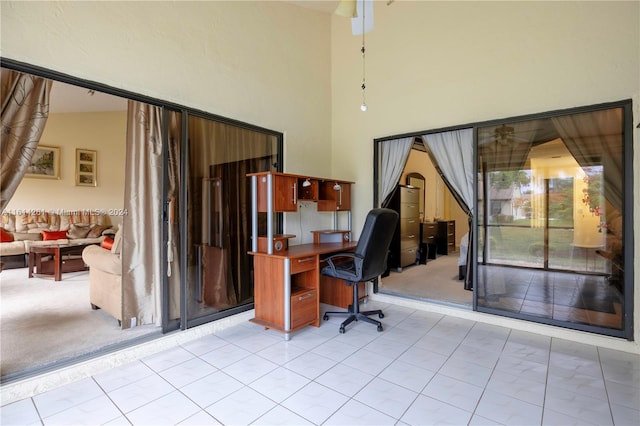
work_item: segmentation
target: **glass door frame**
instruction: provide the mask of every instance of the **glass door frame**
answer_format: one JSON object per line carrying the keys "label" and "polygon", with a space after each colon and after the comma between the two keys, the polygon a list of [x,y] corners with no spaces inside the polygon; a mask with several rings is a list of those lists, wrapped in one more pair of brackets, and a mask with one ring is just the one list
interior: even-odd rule
{"label": "glass door frame", "polygon": [[[479,145],[478,129],[482,127],[506,125],[513,122],[552,118],[556,116],[585,113],[608,109],[621,108],[623,112],[622,120],[623,130],[623,182],[632,182],[624,185],[623,199],[628,201],[624,203],[622,214],[624,226],[623,236],[624,254],[624,272],[623,289],[624,311],[622,317],[622,326],[620,330],[543,318],[535,318],[529,315],[486,307],[478,306],[478,292],[475,285],[473,293],[473,310],[480,312],[508,317],[599,334],[633,340],[634,294],[634,272],[633,197],[633,124],[632,101],[630,99],[620,101],[546,112],[476,123],[472,125],[474,129],[474,146],[475,154],[473,158],[475,211],[478,212],[478,195],[477,190]],[[475,284],[477,282],[479,264],[478,260],[478,238],[475,238],[470,247],[472,251],[472,276]],[[472,226],[477,236],[481,231],[476,213],[472,220]]]}
{"label": "glass door frame", "polygon": [[[188,288],[187,253],[188,235],[187,211],[188,207],[188,177],[189,159],[187,154],[189,150],[188,127],[189,118],[194,117],[209,120],[243,129],[262,133],[276,138],[276,162],[274,166],[275,171],[282,172],[284,159],[283,146],[284,134],[276,131],[196,110],[182,108],[182,138],[180,162],[180,204],[179,209],[181,218],[180,223],[180,262],[183,266],[180,271],[181,276],[180,305],[180,315],[179,328],[183,330],[204,324],[233,315],[253,309],[253,303],[238,306],[221,311],[189,319],[188,300],[187,301]],[[276,216],[276,232],[282,233],[283,221],[282,213]],[[163,274],[164,285],[168,286],[167,274]],[[166,255],[166,239],[164,254]],[[168,292],[164,298],[168,300]],[[165,199],[165,204],[169,201]]]}
{"label": "glass door frame", "polygon": [[[622,213],[624,223],[623,239],[625,248],[624,257],[624,311],[621,330],[617,330],[579,324],[571,324],[571,329],[633,340],[634,296],[634,260],[633,207],[633,137],[634,133],[633,124],[632,99],[624,100],[554,111],[465,124],[394,135],[374,139],[373,172],[373,207],[379,205],[380,172],[379,167],[381,142],[409,137],[420,137],[424,135],[472,128],[474,148],[473,163],[473,183],[474,211],[478,211],[477,175],[478,165],[478,129],[482,127],[503,125],[516,121],[549,118],[560,115],[582,113],[620,107],[623,111],[623,129],[624,133],[623,144],[623,179],[632,184],[625,184],[623,197],[626,201]],[[530,316],[487,308],[479,308],[477,301],[477,290],[474,285],[472,309],[475,311],[567,328],[568,323],[555,320],[538,320]],[[469,249],[472,261],[469,270],[472,279],[475,283],[478,273],[478,242],[479,238],[478,215],[472,217],[471,225],[474,233]],[[374,280],[374,292],[378,292],[377,280]]]}

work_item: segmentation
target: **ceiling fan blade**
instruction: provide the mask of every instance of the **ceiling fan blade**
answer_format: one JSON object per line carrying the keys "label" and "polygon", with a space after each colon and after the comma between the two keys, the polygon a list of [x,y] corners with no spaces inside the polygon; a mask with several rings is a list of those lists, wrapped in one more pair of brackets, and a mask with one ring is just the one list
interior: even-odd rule
{"label": "ceiling fan blade", "polygon": [[340,0],[338,5],[334,12],[337,15],[345,17],[353,18],[357,17],[357,10],[356,6],[357,0]]}

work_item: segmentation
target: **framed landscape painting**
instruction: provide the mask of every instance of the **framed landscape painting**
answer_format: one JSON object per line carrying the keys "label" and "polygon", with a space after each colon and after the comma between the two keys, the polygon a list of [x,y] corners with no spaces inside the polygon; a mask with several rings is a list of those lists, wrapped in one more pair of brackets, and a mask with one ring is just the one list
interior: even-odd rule
{"label": "framed landscape painting", "polygon": [[76,186],[97,186],[96,176],[97,156],[97,152],[93,150],[80,149],[76,149]]}
{"label": "framed landscape painting", "polygon": [[24,177],[35,178],[60,179],[60,147],[38,145],[38,146]]}

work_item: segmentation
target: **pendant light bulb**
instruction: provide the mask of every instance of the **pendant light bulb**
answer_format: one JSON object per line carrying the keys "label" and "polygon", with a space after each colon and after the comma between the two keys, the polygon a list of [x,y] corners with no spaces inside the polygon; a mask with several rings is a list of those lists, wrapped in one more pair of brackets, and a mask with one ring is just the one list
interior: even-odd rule
{"label": "pendant light bulb", "polygon": [[360,106],[361,111],[365,112],[366,110],[367,112],[367,105],[365,103],[361,103],[363,104]]}

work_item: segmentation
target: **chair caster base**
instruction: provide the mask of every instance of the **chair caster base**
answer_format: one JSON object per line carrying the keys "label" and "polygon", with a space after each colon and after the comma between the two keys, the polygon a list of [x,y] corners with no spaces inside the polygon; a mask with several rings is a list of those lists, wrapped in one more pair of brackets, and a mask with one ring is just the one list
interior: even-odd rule
{"label": "chair caster base", "polygon": [[358,312],[326,312],[323,316],[323,320],[327,321],[330,315],[334,315],[347,316],[348,318],[340,325],[339,332],[342,334],[344,334],[346,330],[346,326],[355,321],[364,321],[373,324],[377,326],[377,331],[382,333],[383,329],[382,325],[379,321],[369,318],[369,315],[378,315],[379,318],[384,318],[384,314],[378,310],[374,311]]}

